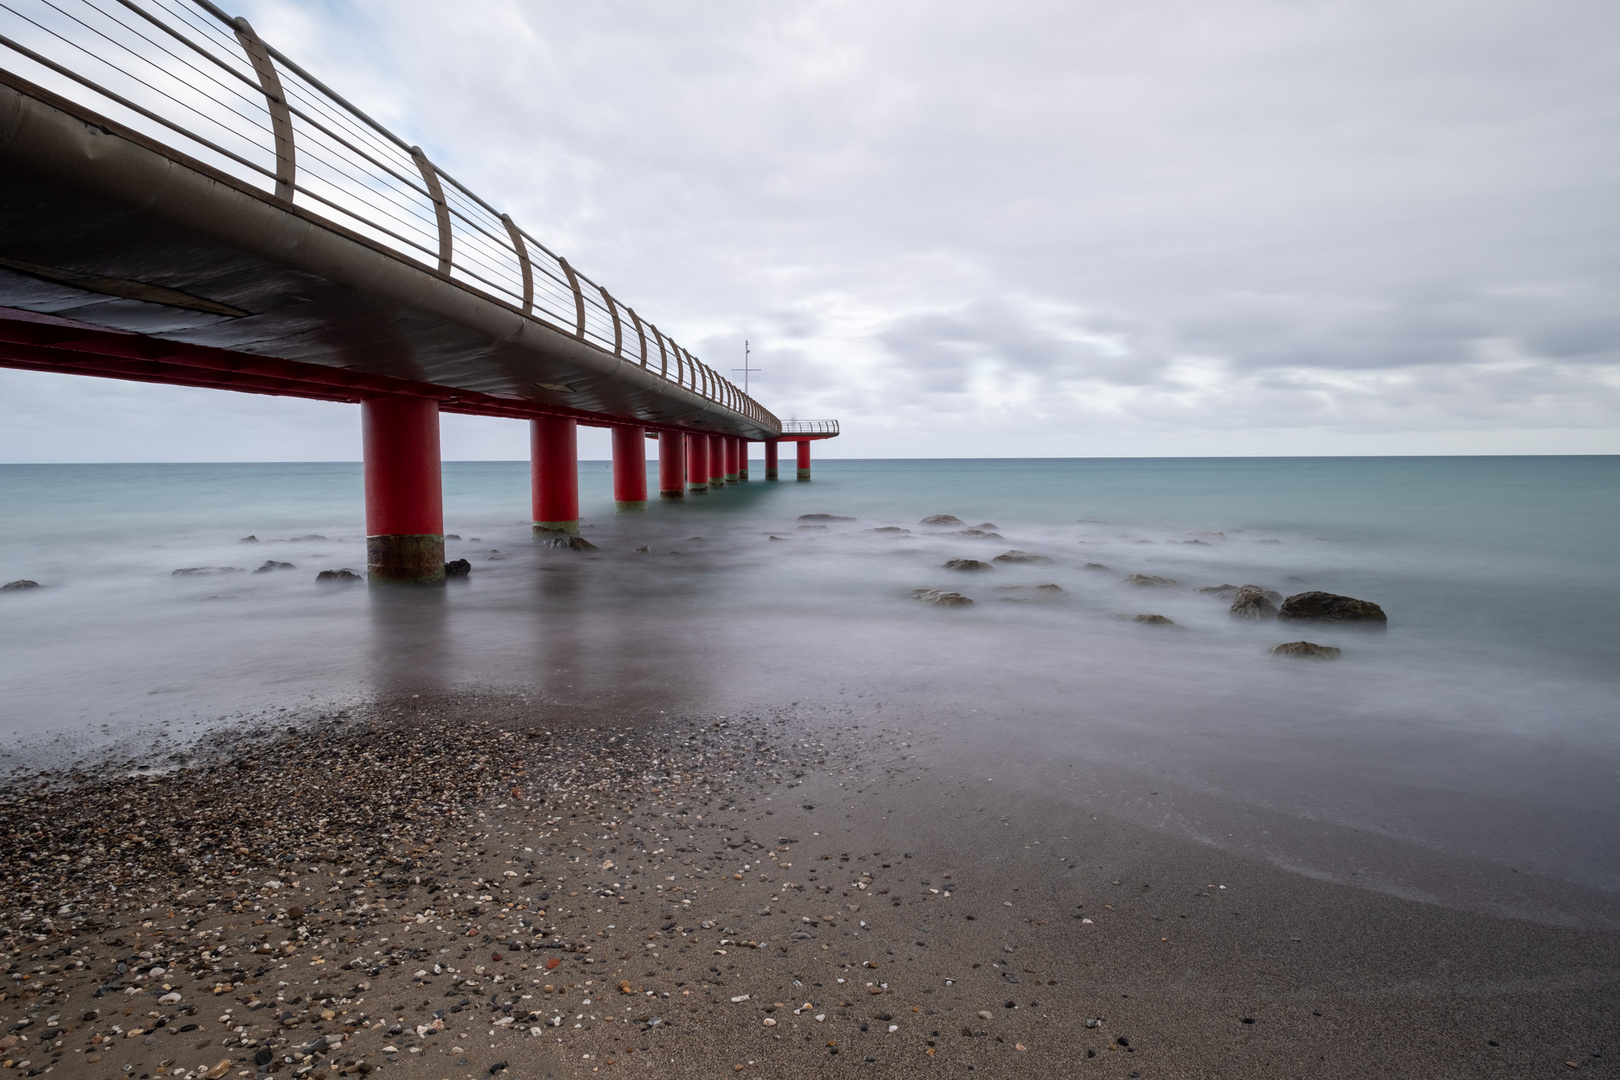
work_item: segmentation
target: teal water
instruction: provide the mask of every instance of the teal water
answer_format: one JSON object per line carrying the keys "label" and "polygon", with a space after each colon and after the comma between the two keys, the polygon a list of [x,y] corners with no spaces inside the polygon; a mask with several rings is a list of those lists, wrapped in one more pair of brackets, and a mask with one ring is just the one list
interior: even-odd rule
{"label": "teal water", "polygon": [[[732,708],[803,701],[844,704],[863,715],[952,721],[961,746],[1018,763],[1070,759],[1185,793],[1181,809],[1156,823],[1243,847],[1230,822],[1264,816],[1265,856],[1314,872],[1340,874],[1333,856],[1284,839],[1291,822],[1375,837],[1441,858],[1504,866],[1620,895],[1620,576],[1612,564],[1620,523],[1620,457],[1485,458],[817,461],[813,483],[752,483],[638,514],[613,514],[607,463],[581,465],[582,510],[595,555],[537,550],[529,534],[526,464],[448,462],[443,470],[450,555],[474,562],[469,583],[429,592],[316,588],[316,571],[364,564],[361,475],[357,464],[0,466],[0,579],[34,578],[47,588],[0,594],[0,721],[14,764],[133,737],[157,751],[187,732],[269,710],[464,687],[510,687],[625,709]],[[1320,588],[1377,601],[1390,615],[1387,633],[1236,622],[1192,586],[1252,582],[1288,593]],[[1288,664],[1268,657],[1270,645],[1304,636],[1345,649],[1336,664]],[[968,576],[941,568],[946,557],[989,557],[1014,548],[1053,560]],[[963,536],[918,524],[938,512],[996,526],[997,538]],[[909,598],[923,587],[960,589],[973,607],[942,611]],[[1061,585],[1054,603],[1004,603],[1019,585]],[[1179,586],[1148,590],[1122,583],[1130,572],[1174,578]],[[176,579],[173,569],[234,566],[243,572]],[[1172,630],[1125,621],[1148,612],[1173,619]],[[265,559],[295,563],[295,570],[250,574]],[[800,522],[807,513],[835,513],[855,521]]]}

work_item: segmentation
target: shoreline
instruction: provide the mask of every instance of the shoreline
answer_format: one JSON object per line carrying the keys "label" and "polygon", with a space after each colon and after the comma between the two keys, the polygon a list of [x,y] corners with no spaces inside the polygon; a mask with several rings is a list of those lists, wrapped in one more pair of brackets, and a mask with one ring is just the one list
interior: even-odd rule
{"label": "shoreline", "polygon": [[9,856],[0,914],[10,984],[0,999],[1,1062],[23,1075],[114,1077],[226,1075],[472,1077],[591,1076],[616,1070],[655,1076],[915,1075],[930,1069],[1015,1076],[1096,1070],[1098,1075],[1502,1076],[1620,1068],[1611,1019],[1620,1012],[1620,937],[1441,908],[1310,878],[1023,790],[998,791],[939,775],[930,738],[828,708],[667,717],[472,694],[372,703],[321,723],[217,737],[212,760],[144,779],[102,774],[44,787],[20,804],[15,782],[0,801]]}

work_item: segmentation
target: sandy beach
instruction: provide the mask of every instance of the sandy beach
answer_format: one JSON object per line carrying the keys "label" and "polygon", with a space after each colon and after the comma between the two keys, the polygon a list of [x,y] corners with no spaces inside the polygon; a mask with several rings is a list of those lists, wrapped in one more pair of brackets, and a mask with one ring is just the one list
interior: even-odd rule
{"label": "sandy beach", "polygon": [[753,1076],[981,1074],[995,1076],[1510,1076],[1615,1073],[1620,941],[1613,933],[1472,914],[1317,880],[1042,797],[940,773],[944,752],[927,732],[862,723],[845,708],[626,720],[516,694],[390,700],[217,738],[176,763],[125,757],[93,771],[13,779],[0,809],[10,858],[3,900],[7,983],[0,1005],[4,1066],[22,1075],[133,1077],[396,1075],[414,1077]]}

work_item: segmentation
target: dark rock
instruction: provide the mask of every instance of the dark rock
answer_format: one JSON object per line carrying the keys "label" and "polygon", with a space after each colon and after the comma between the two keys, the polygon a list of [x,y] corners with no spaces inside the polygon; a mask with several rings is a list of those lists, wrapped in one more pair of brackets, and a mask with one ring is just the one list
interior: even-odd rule
{"label": "dark rock", "polygon": [[1272,656],[1319,660],[1327,660],[1340,658],[1342,650],[1337,647],[1321,645],[1305,641],[1297,641],[1277,645],[1271,651]]}
{"label": "dark rock", "polygon": [[252,572],[256,574],[267,573],[278,570],[285,570],[296,569],[294,564],[272,560],[267,560]]}
{"label": "dark rock", "polygon": [[1180,542],[1185,545],[1202,546],[1210,546],[1206,541],[1194,539],[1185,540]]}
{"label": "dark rock", "polygon": [[462,538],[457,534],[445,534],[443,539],[447,541],[452,540],[460,541]]}
{"label": "dark rock", "polygon": [[804,521],[853,521],[857,519],[853,517],[824,513],[801,514],[797,520]]}
{"label": "dark rock", "polygon": [[569,537],[569,547],[576,551],[592,551],[597,550],[597,546],[582,537],[577,536]]}
{"label": "dark rock", "polygon": [[257,535],[249,535],[240,539],[238,542],[243,544],[258,543],[260,542],[256,536]]}
{"label": "dark rock", "polygon": [[470,561],[464,558],[449,561],[445,563],[445,575],[447,579],[454,578],[464,578],[469,576],[472,568]]}
{"label": "dark rock", "polygon": [[977,529],[989,531],[996,531],[999,527],[993,523],[986,522],[982,522],[973,527]]}
{"label": "dark rock", "polygon": [[1195,588],[1193,592],[1201,594],[1209,594],[1225,598],[1230,598],[1238,592],[1240,587],[1232,584],[1223,584],[1218,586],[1204,586]]}
{"label": "dark rock", "polygon": [[1276,604],[1267,594],[1266,590],[1254,585],[1246,585],[1235,591],[1229,613],[1234,617],[1253,620],[1270,619],[1276,617],[1278,612]]}
{"label": "dark rock", "polygon": [[912,598],[920,600],[933,606],[949,607],[968,606],[973,604],[972,599],[955,592],[930,589],[916,589],[911,593]]}
{"label": "dark rock", "polygon": [[360,582],[364,580],[362,576],[347,568],[322,571],[316,577],[316,583],[326,584]]}
{"label": "dark rock", "polygon": [[567,549],[577,551],[597,551],[597,546],[582,537],[555,530],[535,530],[536,546],[545,549]]}
{"label": "dark rock", "polygon": [[961,526],[966,524],[955,516],[947,514],[930,515],[921,520],[920,524],[928,526]]}
{"label": "dark rock", "polygon": [[1180,583],[1174,579],[1151,575],[1134,573],[1125,578],[1125,583],[1140,586],[1163,587],[1171,587],[1176,586]]}
{"label": "dark rock", "polygon": [[1170,618],[1157,614],[1139,614],[1131,617],[1131,621],[1149,625],[1177,626]]}
{"label": "dark rock", "polygon": [[1310,591],[1289,596],[1282,604],[1278,614],[1279,619],[1361,622],[1387,625],[1387,615],[1376,603],[1320,591]]}
{"label": "dark rock", "polygon": [[653,552],[650,546],[642,546],[634,549],[634,553],[639,554],[652,554]]}
{"label": "dark rock", "polygon": [[818,530],[825,531],[829,527],[824,524],[801,524],[795,527],[799,530]]}
{"label": "dark rock", "polygon": [[973,527],[957,531],[954,535],[973,537],[1001,539],[1000,534],[993,531],[988,531],[977,527]]}
{"label": "dark rock", "polygon": [[0,591],[11,590],[20,590],[33,589],[42,587],[39,583],[30,579],[17,579],[0,586]]}
{"label": "dark rock", "polygon": [[970,571],[992,570],[991,564],[975,559],[950,559],[943,564],[944,568],[955,570]]}
{"label": "dark rock", "polygon": [[242,568],[230,567],[218,567],[207,566],[203,567],[191,567],[178,569],[172,572],[172,576],[178,577],[185,576],[210,576],[242,572]]}
{"label": "dark rock", "polygon": [[302,536],[291,538],[289,542],[303,542],[326,541],[330,538],[323,535],[317,534],[307,534]]}
{"label": "dark rock", "polygon": [[911,530],[893,526],[887,526],[883,527],[874,527],[865,531],[886,534],[909,534]]}
{"label": "dark rock", "polygon": [[787,539],[773,534],[768,537],[769,541],[784,541]]}
{"label": "dark rock", "polygon": [[1095,562],[1087,562],[1082,569],[1097,571],[1111,571],[1111,568],[1103,564]]}
{"label": "dark rock", "polygon": [[1052,559],[1046,556],[1013,549],[994,557],[992,561],[1000,563],[1052,563]]}

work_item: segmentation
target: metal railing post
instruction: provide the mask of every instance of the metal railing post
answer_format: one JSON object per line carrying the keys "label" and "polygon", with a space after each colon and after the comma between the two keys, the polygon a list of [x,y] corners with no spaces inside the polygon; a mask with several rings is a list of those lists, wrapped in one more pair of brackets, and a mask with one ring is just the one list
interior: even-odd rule
{"label": "metal railing post", "polygon": [[615,302],[604,286],[597,285],[612,320],[614,331],[614,354],[622,357],[622,344],[623,340],[621,319],[618,314]]}
{"label": "metal railing post", "polygon": [[439,271],[447,275],[451,272],[452,264],[452,229],[447,202],[435,168],[419,146],[411,146],[410,152],[419,169],[434,207],[439,237]]}
{"label": "metal railing post", "polygon": [[276,154],[276,195],[289,201],[293,200],[296,180],[296,161],[291,112],[275,66],[265,46],[245,18],[238,17],[233,20],[235,35],[250,59],[266,99],[271,121]]}
{"label": "metal railing post", "polygon": [[501,220],[506,228],[519,264],[522,281],[522,310],[525,315],[531,314],[533,307],[533,282],[532,267],[521,232],[509,214],[501,214]]}
{"label": "metal railing post", "polygon": [[641,322],[632,308],[626,308],[638,335],[640,350],[640,364],[644,369],[647,365],[648,354],[646,334]]}
{"label": "metal railing post", "polygon": [[574,295],[576,314],[576,337],[581,341],[585,340],[586,332],[585,309],[583,293],[580,286],[578,276],[565,258],[559,256],[558,261],[566,275]]}
{"label": "metal railing post", "polygon": [[648,323],[648,327],[652,332],[660,354],[660,376],[668,381],[668,356],[663,337],[654,324]]}

